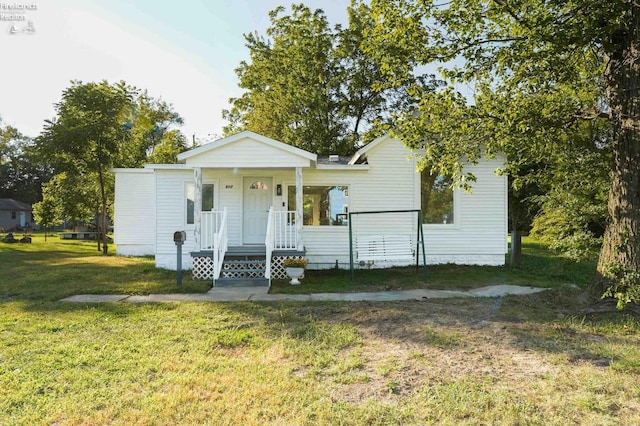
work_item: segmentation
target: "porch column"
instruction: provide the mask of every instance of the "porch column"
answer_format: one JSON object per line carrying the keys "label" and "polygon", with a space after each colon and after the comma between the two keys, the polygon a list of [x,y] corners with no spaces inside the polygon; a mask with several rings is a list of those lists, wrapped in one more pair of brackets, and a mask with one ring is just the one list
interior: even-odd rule
{"label": "porch column", "polygon": [[200,250],[201,230],[201,223],[202,201],[202,168],[196,167],[194,170],[194,189],[195,187],[194,196],[194,238],[195,250]]}
{"label": "porch column", "polygon": [[296,167],[296,228],[297,240],[296,245],[298,250],[302,250],[302,239],[303,217],[303,188],[302,167]]}

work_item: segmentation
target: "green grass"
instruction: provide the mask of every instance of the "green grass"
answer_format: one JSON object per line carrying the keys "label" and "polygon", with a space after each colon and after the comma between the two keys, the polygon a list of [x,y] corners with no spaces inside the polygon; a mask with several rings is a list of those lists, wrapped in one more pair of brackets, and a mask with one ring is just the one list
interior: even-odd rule
{"label": "green grass", "polygon": [[[32,244],[10,244],[0,243],[0,252],[3,278],[0,282],[0,299],[13,299],[56,300],[76,294],[133,294],[206,292],[210,284],[203,281],[194,281],[186,276],[181,287],[176,287],[176,273],[171,271],[156,269],[152,258],[121,257],[113,255],[103,256],[98,252],[96,243],[87,241],[62,240],[55,236],[49,236],[45,242],[44,234],[37,233],[32,236],[33,240]],[[112,245],[110,251],[114,251]]]}
{"label": "green grass", "polygon": [[423,267],[416,271],[415,267],[380,269],[358,269],[354,271],[353,280],[351,272],[342,270],[305,271],[305,277],[298,286],[290,286],[287,280],[273,280],[271,293],[355,292],[362,291],[379,291],[422,288],[433,289],[466,289],[503,284],[556,288],[570,286],[586,287],[594,275],[596,264],[594,260],[590,261],[575,262],[555,255],[549,251],[545,245],[528,238],[524,238],[521,266],[516,268],[508,266],[500,267],[480,266],[438,265],[428,266],[426,274]]}
{"label": "green grass", "polygon": [[[0,245],[0,425],[187,424],[284,424],[299,425],[480,424],[601,425],[640,424],[640,320],[625,315],[585,316],[577,312],[578,291],[562,287],[573,278],[558,267],[558,289],[534,295],[493,299],[457,299],[380,303],[175,303],[141,304],[115,303],[79,304],[60,302],[58,298],[77,293],[128,293],[206,291],[206,284],[186,282],[183,289],[176,289],[174,273],[154,270],[152,260],[100,256],[92,243],[51,240],[45,243],[38,235],[32,245]],[[541,263],[549,270],[555,267],[553,255]],[[522,267],[521,275],[536,275]]]}

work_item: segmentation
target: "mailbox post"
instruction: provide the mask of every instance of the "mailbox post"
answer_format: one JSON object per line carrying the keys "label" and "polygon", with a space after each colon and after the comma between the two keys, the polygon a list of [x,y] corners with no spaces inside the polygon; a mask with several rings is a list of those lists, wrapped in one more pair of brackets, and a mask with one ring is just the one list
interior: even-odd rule
{"label": "mailbox post", "polygon": [[186,231],[175,231],[174,234],[174,242],[177,248],[177,276],[176,278],[177,282],[177,286],[181,286],[182,282],[182,246],[186,240]]}

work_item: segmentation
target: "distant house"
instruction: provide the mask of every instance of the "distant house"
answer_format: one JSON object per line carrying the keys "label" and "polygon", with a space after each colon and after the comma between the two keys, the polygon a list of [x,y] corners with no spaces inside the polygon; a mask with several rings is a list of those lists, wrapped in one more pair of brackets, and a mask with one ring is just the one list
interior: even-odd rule
{"label": "distant house", "polygon": [[[504,164],[504,158],[482,159],[476,164],[467,164],[464,169],[476,175],[472,193],[450,189],[444,178],[437,176],[427,177],[416,171],[416,155],[398,140],[386,135],[368,144],[351,157],[323,157],[249,131],[245,131],[182,153],[178,156],[179,164],[152,164],[139,169],[115,169],[115,239],[117,253],[123,255],[154,255],[157,268],[175,269],[177,262],[174,232],[186,230],[186,240],[182,248],[182,266],[193,270],[194,277],[213,279],[216,285],[224,285],[226,279],[267,279],[283,276],[282,259],[305,256],[311,269],[348,268],[352,262],[358,267],[375,268],[423,262],[421,252],[417,260],[418,223],[424,232],[427,263],[503,265],[507,248],[507,179],[494,172]],[[367,211],[392,211],[415,210],[411,213],[390,213],[350,216]],[[418,210],[423,210],[419,221]]]}
{"label": "distant house", "polygon": [[0,228],[7,230],[22,227],[22,228],[33,225],[32,205],[9,198],[0,198]]}

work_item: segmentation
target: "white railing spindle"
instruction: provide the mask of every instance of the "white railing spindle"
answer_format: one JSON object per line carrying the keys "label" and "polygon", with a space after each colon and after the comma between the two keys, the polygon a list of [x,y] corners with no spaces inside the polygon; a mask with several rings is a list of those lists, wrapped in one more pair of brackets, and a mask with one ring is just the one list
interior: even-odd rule
{"label": "white railing spindle", "polygon": [[298,237],[298,233],[295,223],[296,211],[274,211],[274,218],[273,222],[274,226],[274,248],[285,250],[294,250],[298,249],[297,245]]}

